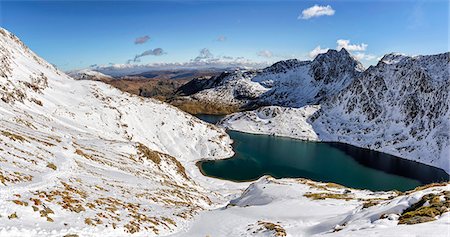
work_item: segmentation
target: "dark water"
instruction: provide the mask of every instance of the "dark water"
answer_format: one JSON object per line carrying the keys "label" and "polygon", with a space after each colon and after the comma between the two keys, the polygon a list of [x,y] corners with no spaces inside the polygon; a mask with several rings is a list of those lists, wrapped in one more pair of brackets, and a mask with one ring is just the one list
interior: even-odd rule
{"label": "dark water", "polygon": [[[409,190],[424,184],[449,180],[449,176],[443,170],[383,153],[360,148],[340,143],[312,142],[307,142],[299,140],[265,135],[255,135],[232,131],[227,132],[234,141],[233,148],[236,153],[231,159],[199,162],[200,167],[205,175],[218,178],[235,181],[245,181],[254,180],[264,175],[270,175],[277,178],[301,177],[318,181],[339,183],[348,187],[373,190],[397,190],[402,191]],[[198,117],[208,122],[216,123],[221,117],[199,115]]]}

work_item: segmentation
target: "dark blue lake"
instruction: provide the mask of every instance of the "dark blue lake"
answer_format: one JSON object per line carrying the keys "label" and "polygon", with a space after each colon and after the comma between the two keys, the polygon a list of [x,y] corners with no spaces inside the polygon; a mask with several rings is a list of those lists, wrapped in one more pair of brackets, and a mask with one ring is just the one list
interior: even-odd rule
{"label": "dark blue lake", "polygon": [[[234,141],[233,146],[235,154],[231,159],[199,162],[199,166],[203,174],[212,177],[240,182],[245,181],[255,180],[264,175],[270,175],[276,178],[307,178],[317,181],[337,183],[352,188],[367,189],[375,191],[386,190],[395,190],[404,191],[412,189],[418,186],[434,182],[449,181],[449,175],[444,171],[440,169],[387,154],[340,143],[318,142],[308,142],[294,139],[262,135],[257,135],[231,131],[226,131]],[[200,119],[212,123],[216,122],[222,117],[207,115],[197,115]]]}

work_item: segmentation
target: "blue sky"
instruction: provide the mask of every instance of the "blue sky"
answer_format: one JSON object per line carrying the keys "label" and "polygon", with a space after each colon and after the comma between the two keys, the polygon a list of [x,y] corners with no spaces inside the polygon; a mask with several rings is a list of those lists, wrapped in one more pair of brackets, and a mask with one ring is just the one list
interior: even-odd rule
{"label": "blue sky", "polygon": [[[33,50],[48,61],[65,70],[88,67],[92,65],[157,63],[162,64],[197,62],[245,62],[249,63],[272,62],[289,58],[309,59],[314,56],[313,49],[317,52],[329,48],[336,48],[338,40],[366,65],[374,64],[380,56],[392,52],[399,52],[412,55],[419,54],[434,54],[448,51],[448,19],[449,1],[340,1],[336,0],[320,1],[125,1],[11,1],[0,0],[0,25],[17,35]],[[321,8],[322,14],[313,11],[313,16],[307,17],[301,12],[316,5]],[[139,44],[134,43],[137,38],[147,36],[151,39]],[[135,63],[132,59],[146,51],[147,55],[140,57]]]}

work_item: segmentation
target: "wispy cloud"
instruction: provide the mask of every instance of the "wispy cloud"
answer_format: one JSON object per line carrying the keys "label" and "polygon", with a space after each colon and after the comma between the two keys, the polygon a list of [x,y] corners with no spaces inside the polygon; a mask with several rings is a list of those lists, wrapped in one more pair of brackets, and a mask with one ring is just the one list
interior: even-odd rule
{"label": "wispy cloud", "polygon": [[325,53],[330,49],[328,48],[324,48],[322,49],[320,45],[318,46],[311,51],[309,52],[309,56],[312,60],[313,59],[318,55],[324,53]]}
{"label": "wispy cloud", "polygon": [[150,41],[150,36],[146,35],[144,36],[142,36],[135,39],[134,43],[137,44],[143,44],[147,42],[149,39]]}
{"label": "wispy cloud", "polygon": [[337,39],[337,50],[344,48],[349,51],[364,51],[366,50],[368,45],[364,43],[358,44],[350,44],[350,40],[339,39],[338,41]]}
{"label": "wispy cloud", "polygon": [[216,41],[223,42],[227,40],[227,37],[223,35],[221,35],[217,37]]}
{"label": "wispy cloud", "polygon": [[205,48],[204,48],[200,50],[199,55],[195,58],[192,60],[197,62],[199,61],[212,59],[213,58],[213,54],[211,53],[209,49]]}
{"label": "wispy cloud", "polygon": [[156,48],[154,49],[145,51],[142,53],[135,56],[134,59],[131,59],[127,61],[127,63],[136,62],[140,62],[140,58],[142,57],[151,55],[156,56],[160,56],[167,53],[161,48]]}
{"label": "wispy cloud", "polygon": [[311,7],[303,10],[301,14],[301,15],[298,16],[298,19],[302,19],[306,20],[311,18],[323,16],[331,16],[335,14],[335,11],[330,5],[324,6],[315,5]]}
{"label": "wispy cloud", "polygon": [[256,54],[261,57],[270,58],[274,56],[272,52],[268,50],[264,50],[260,51]]}
{"label": "wispy cloud", "polygon": [[408,18],[409,23],[408,28],[409,29],[415,29],[419,28],[423,26],[425,21],[425,15],[422,6],[423,6],[423,2],[420,1],[415,4]]}

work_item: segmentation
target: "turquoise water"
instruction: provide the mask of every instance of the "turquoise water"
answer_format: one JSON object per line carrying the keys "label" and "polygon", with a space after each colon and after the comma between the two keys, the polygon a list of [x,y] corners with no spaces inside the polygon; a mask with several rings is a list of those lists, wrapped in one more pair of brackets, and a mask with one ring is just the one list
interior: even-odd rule
{"label": "turquoise water", "polygon": [[[199,165],[203,173],[208,176],[234,181],[245,181],[254,180],[264,175],[270,175],[277,178],[307,178],[317,181],[338,183],[348,187],[373,190],[397,190],[402,191],[409,190],[424,184],[441,181],[447,181],[449,177],[443,170],[386,154],[339,143],[309,142],[293,139],[262,135],[249,134],[233,131],[226,131],[234,141],[233,148],[236,154],[231,159],[212,161],[201,161]],[[203,120],[214,123],[221,118],[216,116],[198,116]]]}

